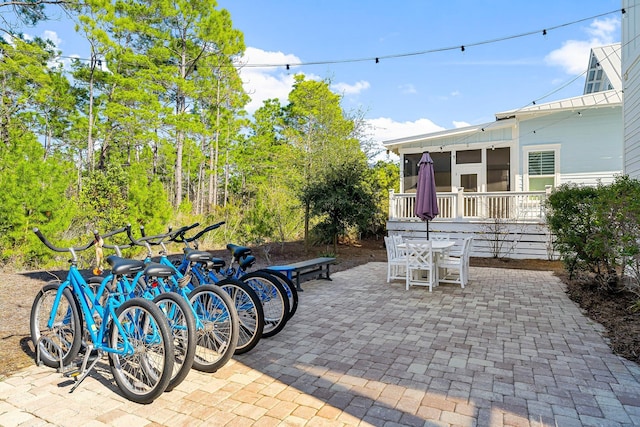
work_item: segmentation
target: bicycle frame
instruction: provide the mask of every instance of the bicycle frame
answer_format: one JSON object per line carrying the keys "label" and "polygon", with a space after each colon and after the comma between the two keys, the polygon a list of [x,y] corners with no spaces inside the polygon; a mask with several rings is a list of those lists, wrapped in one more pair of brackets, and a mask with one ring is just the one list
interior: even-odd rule
{"label": "bicycle frame", "polygon": [[[119,304],[112,293],[107,294],[107,302],[106,306],[102,306],[99,301],[99,298],[106,289],[106,282],[102,284],[95,295],[91,290],[84,279],[80,274],[76,266],[72,265],[69,270],[67,278],[60,286],[57,292],[50,318],[48,323],[48,327],[53,327],[54,317],[65,289],[71,287],[76,300],[79,304],[84,318],[87,325],[86,330],[89,334],[95,349],[102,351],[123,355],[134,354],[134,349],[126,339],[123,343],[125,348],[121,349],[115,349],[109,346],[105,341],[109,320],[113,320],[113,325],[118,328],[119,332],[125,336],[125,332],[123,326],[117,319],[115,310]],[[94,319],[96,313],[101,320],[99,328]],[[91,303],[91,308],[87,301],[88,299]]]}

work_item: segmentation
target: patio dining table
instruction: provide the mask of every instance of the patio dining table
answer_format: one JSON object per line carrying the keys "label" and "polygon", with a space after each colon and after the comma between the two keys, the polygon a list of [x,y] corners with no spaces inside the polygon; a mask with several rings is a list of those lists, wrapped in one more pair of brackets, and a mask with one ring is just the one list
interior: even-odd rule
{"label": "patio dining table", "polygon": [[[435,240],[413,239],[409,239],[413,243],[431,243],[431,245],[434,257],[433,258],[435,278],[435,284],[437,285],[439,281],[439,276],[438,261],[444,256],[445,256],[449,249],[456,245],[455,241],[449,240]],[[400,253],[406,251],[406,243],[404,242],[396,245],[396,247]]]}

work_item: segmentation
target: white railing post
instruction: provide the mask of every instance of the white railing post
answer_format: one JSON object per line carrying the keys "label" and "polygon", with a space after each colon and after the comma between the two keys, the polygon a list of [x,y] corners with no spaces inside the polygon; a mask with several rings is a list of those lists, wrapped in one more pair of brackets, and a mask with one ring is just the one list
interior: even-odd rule
{"label": "white railing post", "polygon": [[396,199],[394,196],[394,190],[390,188],[389,193],[389,210],[388,214],[389,220],[391,220],[395,218],[397,218],[396,205]]}
{"label": "white railing post", "polygon": [[463,218],[464,216],[464,187],[457,187],[456,189],[457,193],[456,198],[456,207],[455,218]]}

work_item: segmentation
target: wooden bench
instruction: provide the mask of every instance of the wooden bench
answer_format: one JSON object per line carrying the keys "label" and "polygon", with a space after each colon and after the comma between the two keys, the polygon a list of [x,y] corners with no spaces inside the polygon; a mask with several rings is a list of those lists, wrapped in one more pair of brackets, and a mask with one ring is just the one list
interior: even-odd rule
{"label": "wooden bench", "polygon": [[330,275],[330,265],[335,263],[335,258],[331,257],[322,257],[318,258],[302,261],[286,265],[272,266],[267,268],[287,275],[288,278],[296,281],[296,288],[299,292],[304,290],[300,287],[300,282],[305,279],[312,278],[331,280]]}

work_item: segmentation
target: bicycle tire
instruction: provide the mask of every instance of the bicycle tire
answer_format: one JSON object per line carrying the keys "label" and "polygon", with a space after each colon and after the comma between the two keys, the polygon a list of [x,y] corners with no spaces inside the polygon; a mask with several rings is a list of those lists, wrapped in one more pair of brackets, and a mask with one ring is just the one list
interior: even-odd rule
{"label": "bicycle tire", "polygon": [[262,335],[264,328],[264,313],[261,301],[253,289],[248,284],[236,279],[229,278],[218,281],[217,285],[229,294],[238,315],[239,325],[239,336],[237,345],[234,354],[239,355],[247,352],[253,349],[258,343]]}
{"label": "bicycle tire", "polygon": [[239,330],[238,316],[233,303],[227,293],[218,287],[211,285],[200,285],[190,292],[188,298],[194,309],[197,317],[202,326],[196,328],[197,341],[193,367],[198,370],[209,373],[215,372],[227,363],[233,355],[238,342]]}
{"label": "bicycle tire", "polygon": [[[168,324],[161,311],[153,302],[142,298],[133,298],[126,301],[115,310],[117,318],[110,321],[109,341],[111,349],[122,349],[125,341],[136,350],[131,353],[120,354],[109,351],[109,360],[113,376],[120,390],[126,398],[136,403],[147,404],[152,402],[164,392],[169,384],[173,373],[174,355],[173,337]],[[120,332],[126,333],[124,337]]]}
{"label": "bicycle tire", "polygon": [[297,310],[298,306],[298,302],[299,298],[297,290],[291,279],[281,272],[273,270],[267,269],[257,271],[263,271],[273,276],[278,279],[285,289],[289,298],[290,309],[289,312],[289,319],[294,315]]}
{"label": "bicycle tire", "polygon": [[174,362],[173,373],[170,381],[165,391],[171,391],[185,379],[189,372],[193,364],[196,346],[196,333],[195,318],[191,306],[187,300],[175,292],[165,292],[155,297],[153,301],[161,310],[167,320],[173,336],[174,350]]}
{"label": "bicycle tire", "polygon": [[262,337],[268,338],[273,336],[280,332],[285,326],[288,319],[289,311],[289,306],[288,297],[284,288],[277,279],[270,275],[259,271],[255,271],[247,273],[240,277],[240,280],[250,285],[257,294],[260,299],[263,306],[265,321]]}
{"label": "bicycle tire", "polygon": [[78,303],[69,287],[63,291],[62,296],[57,308],[53,327],[48,329],[47,325],[60,284],[58,281],[45,284],[35,297],[31,308],[30,319],[30,330],[32,342],[43,364],[49,367],[56,368],[60,367],[60,352],[62,352],[62,360],[63,366],[69,365],[78,355],[81,345],[83,320],[78,307]]}

